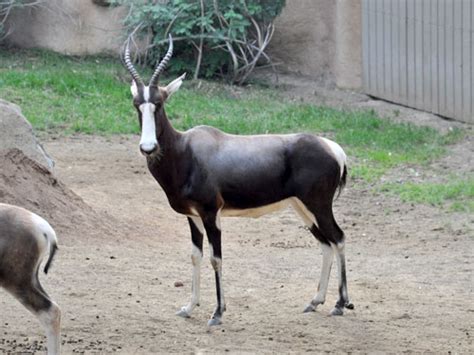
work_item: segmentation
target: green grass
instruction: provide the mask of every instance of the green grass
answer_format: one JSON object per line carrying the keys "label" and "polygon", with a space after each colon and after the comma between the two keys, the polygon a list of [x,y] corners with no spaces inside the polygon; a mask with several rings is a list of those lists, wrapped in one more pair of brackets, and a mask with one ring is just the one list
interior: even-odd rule
{"label": "green grass", "polygon": [[[218,83],[185,81],[180,91],[167,102],[167,113],[176,128],[183,130],[202,124],[211,125],[230,133],[245,134],[299,132],[314,132],[332,138],[342,145],[352,159],[351,176],[366,182],[375,182],[390,168],[401,165],[426,164],[442,156],[447,145],[460,139],[465,132],[457,130],[444,135],[430,128],[392,122],[386,119],[381,119],[372,111],[343,111],[330,108],[291,102],[285,96],[284,92],[256,86],[249,88],[237,88]],[[102,57],[67,57],[47,51],[5,51],[0,49],[0,98],[16,103],[37,130],[60,132],[67,134],[78,132],[92,134],[138,133],[139,129],[135,110],[132,105],[129,87],[130,79],[128,73],[122,67],[118,58]],[[150,70],[139,69],[144,79],[150,76]],[[403,198],[406,192],[400,190],[400,194]],[[425,188],[425,194],[431,194]]]}
{"label": "green grass", "polygon": [[82,59],[65,57],[50,52],[38,51],[22,51],[18,52],[3,52],[0,56],[0,97],[20,105],[24,114],[37,130],[60,130],[66,133],[78,132],[91,133],[126,133],[137,131],[136,123],[133,118],[127,89],[124,82],[119,81],[121,71],[115,60],[104,58],[96,58]]}
{"label": "green grass", "polygon": [[382,187],[382,191],[398,195],[402,201],[428,204],[440,207],[444,207],[448,206],[449,210],[468,212],[474,212],[474,178],[463,180],[455,179],[446,183],[430,183],[416,184],[412,183],[398,184],[387,184]]}

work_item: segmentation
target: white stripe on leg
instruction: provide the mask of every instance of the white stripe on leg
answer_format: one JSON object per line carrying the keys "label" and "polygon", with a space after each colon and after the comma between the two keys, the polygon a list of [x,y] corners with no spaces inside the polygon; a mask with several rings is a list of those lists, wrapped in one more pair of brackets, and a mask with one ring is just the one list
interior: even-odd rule
{"label": "white stripe on leg", "polygon": [[305,309],[304,312],[308,312],[315,311],[319,304],[324,304],[326,297],[328,286],[331,269],[333,260],[333,250],[329,245],[321,243],[321,245],[323,256],[323,262],[321,270],[321,274],[319,283],[318,287],[318,291],[316,295]]}
{"label": "white stripe on leg", "polygon": [[213,252],[213,248],[211,244],[209,245],[211,256],[211,264],[216,274],[216,281],[219,284],[215,286],[218,288],[219,297],[218,302],[221,308],[220,310],[221,314],[225,311],[225,303],[223,286],[222,279],[222,259],[214,256]]}
{"label": "white stripe on leg", "polygon": [[[339,289],[342,294],[339,296],[344,303],[349,302],[346,280],[345,255],[345,245],[344,241],[335,245],[333,243],[332,247],[335,253],[336,257],[336,261],[338,269],[338,281]],[[346,305],[344,304],[341,306],[343,307]]]}
{"label": "white stripe on leg", "polygon": [[[203,252],[196,245],[192,244],[192,251],[191,258],[193,267],[192,280],[192,295],[191,300],[186,306],[182,307],[180,311],[177,312],[177,315],[187,318],[190,317],[195,307],[199,305],[200,297],[201,266],[202,262]],[[202,236],[204,232],[204,226],[201,218],[192,216],[194,217],[190,217],[192,221],[201,234]]]}
{"label": "white stripe on leg", "polygon": [[217,257],[211,256],[211,263],[215,272],[216,283],[217,301],[217,306],[211,318],[208,322],[208,325],[211,326],[218,325],[222,323],[222,316],[225,310],[225,304],[223,287],[222,282],[222,259]]}
{"label": "white stripe on leg", "polygon": [[318,288],[318,292],[314,299],[310,303],[315,307],[320,304],[324,304],[328,288],[330,274],[334,255],[331,247],[325,244],[321,244],[323,256],[323,262],[321,270],[321,275],[319,284]]}
{"label": "white stripe on leg", "polygon": [[61,312],[59,307],[53,302],[50,307],[47,311],[38,312],[37,316],[39,320],[43,326],[46,332],[47,338],[47,351],[48,355],[56,355],[60,353],[60,346],[61,342],[60,335],[60,328]]}
{"label": "white stripe on leg", "polygon": [[180,312],[183,312],[183,316],[190,317],[195,307],[199,304],[200,298],[200,286],[201,270],[202,252],[193,244],[192,259],[193,268],[192,283],[192,295],[190,303],[184,307]]}

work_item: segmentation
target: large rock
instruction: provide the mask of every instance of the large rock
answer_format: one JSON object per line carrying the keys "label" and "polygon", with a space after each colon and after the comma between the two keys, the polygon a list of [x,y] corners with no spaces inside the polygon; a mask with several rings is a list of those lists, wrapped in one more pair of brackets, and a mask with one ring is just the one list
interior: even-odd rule
{"label": "large rock", "polygon": [[16,105],[0,99],[0,151],[4,150],[5,151],[15,148],[20,150],[27,156],[50,170],[54,167],[54,161],[45,151],[34,134],[31,124],[27,120],[22,114],[20,108]]}

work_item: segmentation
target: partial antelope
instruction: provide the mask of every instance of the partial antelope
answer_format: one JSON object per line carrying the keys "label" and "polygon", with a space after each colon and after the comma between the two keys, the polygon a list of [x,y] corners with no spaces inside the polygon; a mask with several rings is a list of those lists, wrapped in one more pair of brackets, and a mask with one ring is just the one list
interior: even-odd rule
{"label": "partial antelope", "polygon": [[203,252],[203,234],[207,234],[210,252],[210,260],[215,272],[217,306],[208,324],[212,326],[221,323],[225,306],[222,273],[221,229],[220,218],[224,216],[238,216],[257,217],[282,208],[289,204],[293,206],[313,235],[322,244],[323,262],[318,291],[306,308],[305,312],[315,311],[316,307],[325,302],[332,262],[335,254],[338,266],[339,297],[331,315],[342,315],[344,308],[354,308],[348,297],[344,251],[345,239],[343,232],[334,219],[332,206],[335,193],[344,187],[347,175],[346,156],[342,148],[331,140],[310,134],[264,135],[243,136],[227,134],[209,126],[197,126],[185,132],[176,131],[172,126],[165,112],[164,104],[182,85],[185,73],[165,86],[159,86],[160,75],[172,57],[173,43],[170,35],[168,51],[156,68],[148,85],[146,86],[131,62],[128,43],[124,53],[124,64],[132,77],[131,90],[141,129],[140,150],[146,158],[149,170],[165,192],[171,206],[176,212],[187,216],[191,232],[193,273],[192,280],[192,296],[190,302],[177,312],[179,316],[190,317],[200,298],[200,269]]}
{"label": "partial antelope", "polygon": [[49,223],[39,216],[25,209],[7,204],[0,203],[0,286],[2,287],[17,299],[30,311],[37,317],[45,329],[47,337],[47,346],[48,354],[53,355],[60,353],[60,322],[61,312],[59,307],[48,295],[41,285],[38,276],[40,266],[48,251],[50,255],[43,270],[46,274],[50,267],[57,249],[57,237]]}

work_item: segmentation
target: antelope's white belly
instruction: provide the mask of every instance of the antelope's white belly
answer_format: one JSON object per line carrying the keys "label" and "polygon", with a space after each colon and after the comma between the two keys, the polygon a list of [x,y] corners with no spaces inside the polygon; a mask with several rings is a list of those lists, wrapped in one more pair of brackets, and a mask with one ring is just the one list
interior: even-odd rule
{"label": "antelope's white belly", "polygon": [[226,217],[246,217],[257,218],[266,214],[278,211],[288,206],[293,199],[290,198],[271,204],[256,208],[244,209],[233,209],[224,207],[221,211],[221,216]]}

